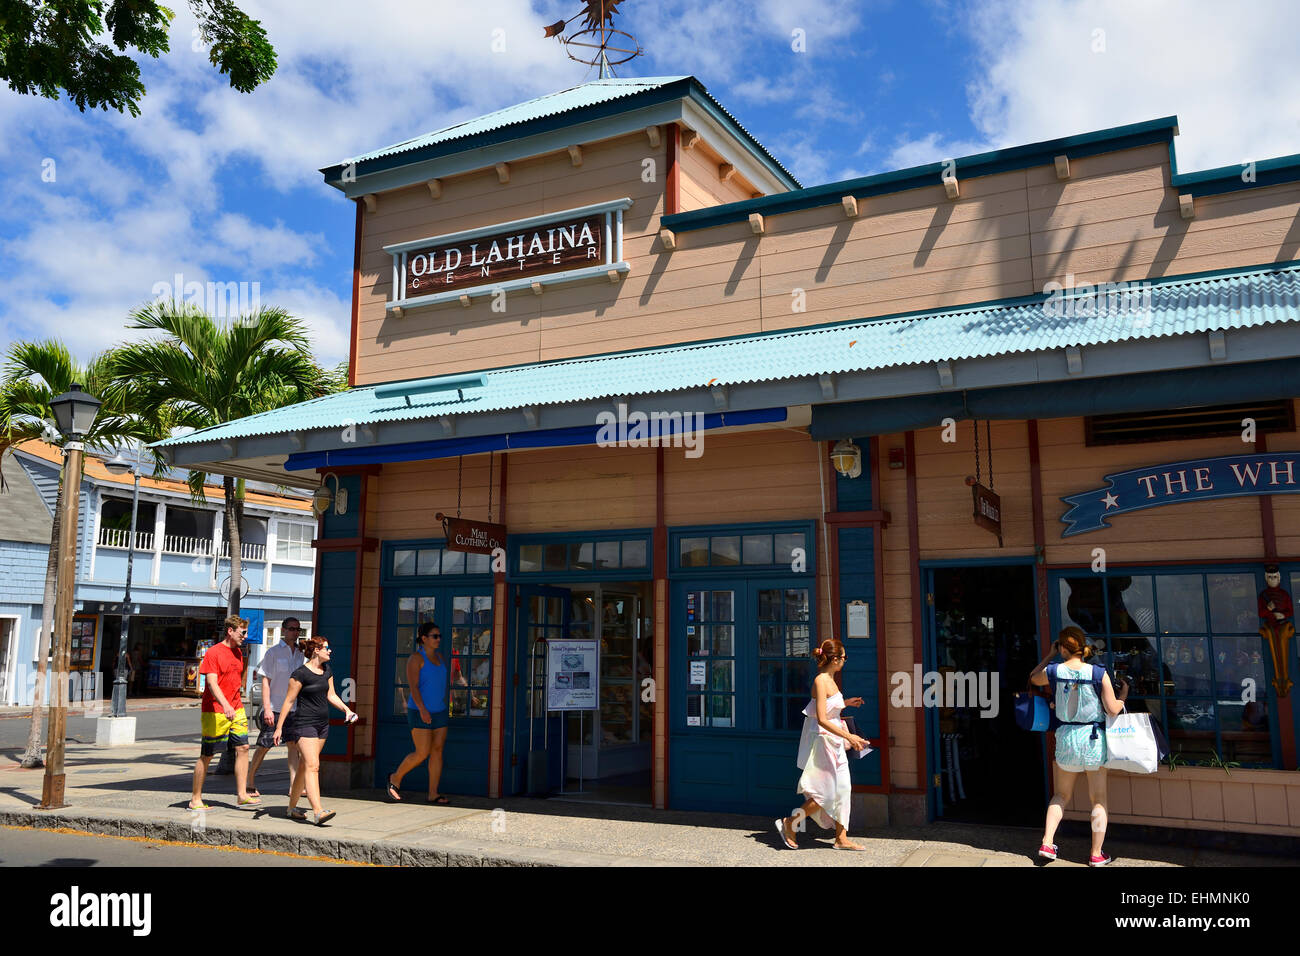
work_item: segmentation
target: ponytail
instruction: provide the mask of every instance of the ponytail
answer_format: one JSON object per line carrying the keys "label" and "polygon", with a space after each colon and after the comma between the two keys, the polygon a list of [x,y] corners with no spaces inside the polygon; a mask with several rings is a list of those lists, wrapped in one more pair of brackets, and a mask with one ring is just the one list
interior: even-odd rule
{"label": "ponytail", "polygon": [[839,640],[825,639],[813,654],[819,667],[826,667],[831,661],[844,655],[844,646]]}

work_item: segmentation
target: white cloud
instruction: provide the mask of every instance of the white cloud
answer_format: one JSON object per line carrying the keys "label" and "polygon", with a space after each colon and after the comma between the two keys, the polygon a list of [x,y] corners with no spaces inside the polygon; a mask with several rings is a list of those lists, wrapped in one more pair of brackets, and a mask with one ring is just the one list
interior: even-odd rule
{"label": "white cloud", "polygon": [[889,158],[902,164],[1033,142],[1176,114],[1181,127],[1175,146],[1181,172],[1300,152],[1300,74],[1295,69],[1295,37],[1300,34],[1300,5],[1284,0],[1251,4],[1248,8],[1206,0],[1053,0],[992,0],[967,11],[961,28],[975,44],[975,76],[966,90],[972,119],[980,137],[959,142],[936,130],[900,141]]}

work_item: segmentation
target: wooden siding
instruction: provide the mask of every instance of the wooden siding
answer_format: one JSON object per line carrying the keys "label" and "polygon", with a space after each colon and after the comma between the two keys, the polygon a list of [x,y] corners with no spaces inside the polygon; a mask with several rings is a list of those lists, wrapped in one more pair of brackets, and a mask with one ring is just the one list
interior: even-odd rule
{"label": "wooden siding", "polygon": [[737,172],[725,183],[719,177],[719,167],[725,161],[701,139],[693,148],[679,150],[681,211],[688,211],[752,198],[757,190]]}

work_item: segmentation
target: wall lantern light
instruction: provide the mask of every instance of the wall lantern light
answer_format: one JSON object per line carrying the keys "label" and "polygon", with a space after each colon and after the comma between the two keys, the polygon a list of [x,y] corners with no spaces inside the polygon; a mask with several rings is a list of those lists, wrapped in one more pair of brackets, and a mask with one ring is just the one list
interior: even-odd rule
{"label": "wall lantern light", "polygon": [[[312,495],[311,505],[313,513],[318,517],[324,515],[333,501],[335,515],[344,515],[347,511],[348,493],[347,488],[341,487],[338,476],[333,474],[327,474],[322,478],[322,482]],[[328,486],[328,481],[332,477],[335,483],[333,493]]]}
{"label": "wall lantern light", "polygon": [[859,477],[862,472],[862,462],[861,449],[851,441],[847,439],[841,439],[833,448],[831,454],[831,460],[838,474],[851,478]]}

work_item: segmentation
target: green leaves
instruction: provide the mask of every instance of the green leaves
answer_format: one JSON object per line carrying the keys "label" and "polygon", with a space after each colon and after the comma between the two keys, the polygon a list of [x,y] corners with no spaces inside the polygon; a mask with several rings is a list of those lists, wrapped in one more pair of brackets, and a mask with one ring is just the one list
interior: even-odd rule
{"label": "green leaves", "polygon": [[[105,13],[103,0],[0,0],[0,76],[15,92],[57,99],[62,91],[84,112],[88,107],[140,114],[139,104],[146,91],[140,77],[140,67],[130,51],[156,58],[169,51],[168,30],[175,14],[152,0],[113,0]],[[230,0],[189,0],[212,62],[237,91],[248,93],[271,78],[277,66],[276,55],[259,21],[251,20]]]}

